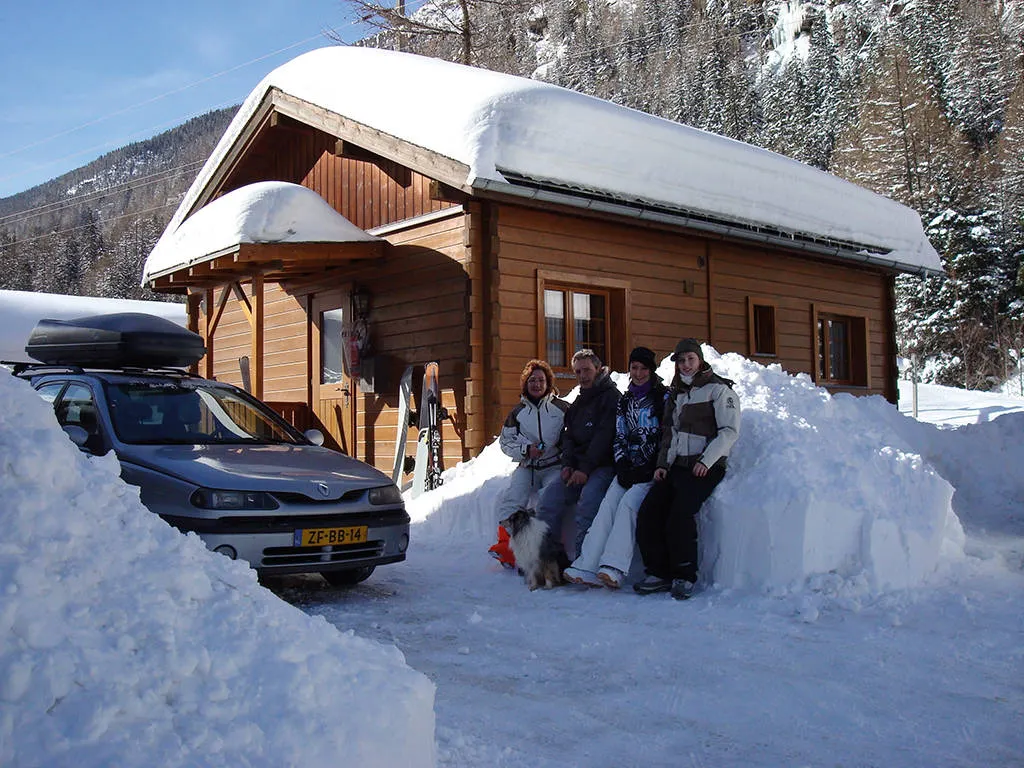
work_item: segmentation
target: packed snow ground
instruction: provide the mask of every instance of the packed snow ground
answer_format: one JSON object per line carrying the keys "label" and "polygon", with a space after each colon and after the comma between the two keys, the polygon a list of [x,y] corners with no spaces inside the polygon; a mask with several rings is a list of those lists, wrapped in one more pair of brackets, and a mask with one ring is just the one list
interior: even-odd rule
{"label": "packed snow ground", "polygon": [[[1024,766],[1024,608],[1021,554],[1024,531],[1024,413],[1008,413],[990,424],[984,415],[1015,408],[1013,399],[981,396],[972,418],[964,402],[955,403],[965,420],[986,422],[961,429],[945,429],[906,418],[880,399],[829,398],[803,377],[789,377],[731,356],[710,356],[723,373],[734,378],[745,404],[743,433],[710,518],[733,515],[732,553],[741,539],[760,565],[716,562],[717,576],[747,582],[742,588],[713,585],[689,602],[572,587],[529,593],[520,579],[485,556],[495,532],[493,505],[512,466],[492,447],[475,461],[448,472],[445,486],[412,502],[414,545],[403,567],[384,569],[355,590],[340,593],[297,578],[276,587],[281,596],[340,627],[396,646],[435,682],[440,766],[921,766]],[[842,561],[835,569],[817,571],[806,550],[796,549],[801,575],[770,568],[770,549],[752,535],[772,516],[786,548],[815,514],[800,486],[819,504],[848,504],[864,538],[851,543],[847,525],[815,528],[818,549]],[[919,463],[922,454],[956,479],[952,503],[968,534],[961,538],[956,517],[944,521],[941,540],[935,541],[944,482]],[[934,387],[922,397],[920,416],[945,418],[958,393]],[[898,590],[885,583],[891,556],[914,585]],[[788,495],[800,513],[787,519],[777,495]],[[933,556],[931,572],[909,566],[927,552]],[[869,534],[875,524],[897,535],[877,541]]]}
{"label": "packed snow ground", "polygon": [[[495,531],[493,503],[512,467],[494,448],[446,473],[446,486],[409,504],[416,523],[408,562],[384,567],[356,589],[334,591],[314,577],[293,577],[270,585],[303,615],[257,586],[250,572],[211,553],[149,516],[117,478],[113,460],[81,457],[28,388],[0,371],[0,524],[5,532],[0,546],[0,765],[288,765],[597,766],[1000,766],[1024,764],[1024,577],[1021,554],[1024,537],[1024,413],[1011,413],[1013,399],[985,400],[959,429],[910,420],[879,399],[830,398],[810,382],[730,356],[709,355],[721,372],[735,379],[745,408],[743,430],[726,480],[708,510],[706,569],[713,582],[689,602],[570,587],[532,592],[486,555]],[[921,402],[921,419],[948,410],[948,390],[934,389]],[[814,516],[845,506],[851,518],[823,527]]]}

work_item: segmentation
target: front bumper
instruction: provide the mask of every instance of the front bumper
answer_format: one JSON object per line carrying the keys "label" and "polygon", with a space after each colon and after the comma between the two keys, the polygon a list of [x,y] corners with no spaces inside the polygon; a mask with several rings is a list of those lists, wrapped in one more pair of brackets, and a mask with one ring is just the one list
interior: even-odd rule
{"label": "front bumper", "polygon": [[[231,547],[239,559],[244,560],[262,574],[318,573],[391,563],[404,560],[409,541],[410,518],[402,507],[365,513],[327,515],[228,517],[209,519],[163,516],[166,521],[183,532],[196,532],[211,551],[221,547]],[[295,547],[295,531],[300,529],[363,526],[368,528],[366,541],[354,544],[307,547]]]}

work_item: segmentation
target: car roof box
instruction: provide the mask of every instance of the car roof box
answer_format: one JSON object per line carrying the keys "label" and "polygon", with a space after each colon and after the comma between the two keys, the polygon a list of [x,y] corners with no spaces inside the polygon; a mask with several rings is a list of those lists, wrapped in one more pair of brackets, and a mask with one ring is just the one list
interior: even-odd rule
{"label": "car roof box", "polygon": [[184,368],[196,363],[206,352],[201,336],[167,319],[143,313],[113,313],[66,320],[43,319],[38,322],[30,336],[24,351],[32,358],[48,365],[72,365],[89,368],[154,368],[167,367]]}

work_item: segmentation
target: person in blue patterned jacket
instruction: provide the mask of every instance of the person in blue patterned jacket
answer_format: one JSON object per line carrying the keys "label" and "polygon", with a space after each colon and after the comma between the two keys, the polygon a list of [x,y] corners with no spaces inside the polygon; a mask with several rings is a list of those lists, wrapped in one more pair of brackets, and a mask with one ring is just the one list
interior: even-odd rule
{"label": "person in blue patterned jacket", "polygon": [[583,541],[581,551],[576,559],[564,573],[566,581],[618,589],[626,579],[634,552],[636,514],[653,482],[662,431],[660,421],[667,389],[655,372],[655,354],[647,347],[637,347],[631,352],[629,360],[630,385],[617,401],[616,430],[613,446],[616,474],[603,499],[596,516]]}

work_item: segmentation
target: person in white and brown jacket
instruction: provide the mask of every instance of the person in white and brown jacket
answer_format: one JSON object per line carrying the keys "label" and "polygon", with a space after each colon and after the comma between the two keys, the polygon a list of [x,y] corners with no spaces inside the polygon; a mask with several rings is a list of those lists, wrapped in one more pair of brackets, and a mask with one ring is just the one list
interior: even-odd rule
{"label": "person in white and brown jacket", "polygon": [[689,337],[678,342],[672,357],[676,371],[667,396],[662,422],[662,438],[653,487],[638,512],[636,537],[648,576],[633,587],[640,594],[669,591],[675,599],[687,599],[692,595],[698,576],[698,540],[697,517],[702,505],[725,476],[727,457],[740,432],[740,404],[731,381],[717,375],[704,359],[700,342]]}

